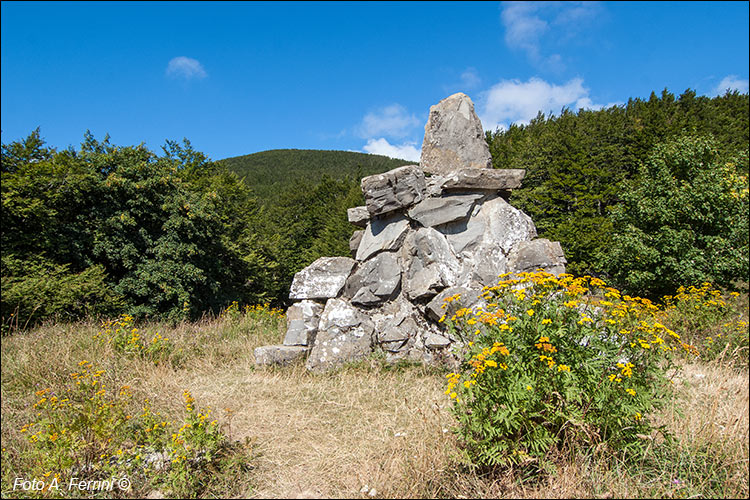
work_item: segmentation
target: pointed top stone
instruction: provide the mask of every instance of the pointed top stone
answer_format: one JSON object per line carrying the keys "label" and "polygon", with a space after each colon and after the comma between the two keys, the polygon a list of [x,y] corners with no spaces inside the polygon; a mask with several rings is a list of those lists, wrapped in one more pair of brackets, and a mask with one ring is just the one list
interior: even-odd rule
{"label": "pointed top stone", "polygon": [[425,126],[425,134],[423,142],[420,164],[422,171],[433,174],[447,174],[459,169],[472,168],[491,168],[491,157],[481,122],[475,112],[472,100],[465,93],[456,93],[442,100],[438,104],[431,106],[428,120]]}

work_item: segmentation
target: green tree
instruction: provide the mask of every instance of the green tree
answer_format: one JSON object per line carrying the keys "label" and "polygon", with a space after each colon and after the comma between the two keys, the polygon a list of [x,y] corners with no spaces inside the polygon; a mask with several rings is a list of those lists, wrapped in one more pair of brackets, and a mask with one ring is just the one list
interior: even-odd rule
{"label": "green tree", "polygon": [[[2,314],[4,319],[14,312],[34,311],[35,320],[64,311],[71,317],[111,310],[104,305],[121,306],[133,314],[177,319],[195,317],[206,311],[218,310],[233,300],[252,302],[267,295],[274,265],[254,246],[257,237],[252,233],[258,208],[250,191],[238,177],[213,163],[190,146],[189,141],[166,143],[164,156],[158,156],[143,146],[121,147],[111,145],[108,138],[98,142],[88,131],[79,151],[46,149],[37,129],[24,141],[3,146],[2,195],[3,295]],[[46,275],[51,286],[39,286]],[[103,307],[93,307],[97,299]],[[44,299],[48,304],[32,303]]]}
{"label": "green tree", "polygon": [[607,260],[608,271],[632,293],[654,297],[672,293],[681,285],[699,285],[706,281],[724,287],[732,287],[735,280],[748,281],[748,154],[744,152],[729,158],[723,158],[714,139],[707,137],[686,135],[656,146],[641,168],[639,178],[624,185],[621,204],[613,212],[614,235]]}
{"label": "green tree", "polygon": [[575,274],[602,273],[608,269],[607,256],[613,235],[611,212],[621,201],[621,194],[627,190],[625,183],[637,177],[639,164],[645,161],[655,145],[686,134],[712,135],[723,156],[747,150],[750,139],[748,94],[732,92],[712,98],[700,96],[688,88],[679,98],[665,89],[660,94],[652,93],[648,99],[632,98],[625,104],[596,111],[584,110],[563,110],[558,116],[539,114],[527,125],[513,125],[509,129],[486,133],[495,168],[523,168],[527,171],[522,188],[512,192],[511,203],[531,215],[541,236],[560,241],[569,264],[568,269]]}

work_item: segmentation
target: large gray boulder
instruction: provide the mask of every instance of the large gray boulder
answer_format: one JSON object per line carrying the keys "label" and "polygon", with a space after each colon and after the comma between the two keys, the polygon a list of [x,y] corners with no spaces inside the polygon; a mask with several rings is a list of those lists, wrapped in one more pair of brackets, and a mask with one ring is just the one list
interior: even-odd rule
{"label": "large gray boulder", "polygon": [[367,210],[371,216],[379,215],[408,207],[422,200],[425,195],[426,184],[423,171],[415,164],[394,169],[385,173],[364,177],[361,181],[361,186],[364,196]]}
{"label": "large gray boulder", "polygon": [[420,166],[426,172],[436,174],[448,173],[456,169],[471,168],[491,168],[491,157],[481,122],[475,112],[473,103],[469,97],[462,93],[457,93],[446,98],[430,108],[430,113],[425,129],[425,134],[422,147]]}
{"label": "large gray boulder", "polygon": [[326,299],[337,296],[343,287],[356,262],[352,258],[342,257],[322,257],[295,275],[291,286],[289,298],[293,300],[311,299],[316,300]]}
{"label": "large gray boulder", "polygon": [[515,273],[528,272],[533,272],[538,269],[542,269],[547,272],[557,275],[564,273],[566,261],[563,251],[559,242],[553,242],[547,239],[540,238],[532,241],[526,241],[518,243],[512,250],[508,256],[508,270]]}
{"label": "large gray boulder", "polygon": [[344,296],[351,299],[352,304],[371,306],[392,298],[398,292],[401,280],[401,268],[396,252],[382,252],[364,263],[349,277],[344,289]]}
{"label": "large gray boulder", "polygon": [[402,278],[402,289],[408,299],[419,301],[433,296],[446,287],[455,285],[461,273],[462,266],[454,254],[444,235],[432,228],[421,228],[408,234],[402,248],[402,262],[406,263]]}
{"label": "large gray boulder", "polygon": [[408,210],[408,217],[425,227],[431,227],[448,223],[467,218],[474,206],[475,202],[483,197],[483,194],[467,194],[426,198]]}
{"label": "large gray boulder", "polygon": [[436,227],[441,233],[445,234],[455,253],[460,254],[464,252],[473,251],[480,246],[498,248],[506,255],[516,242],[532,240],[537,234],[536,229],[530,217],[523,212],[513,207],[500,196],[485,200],[471,218],[462,220]]}
{"label": "large gray boulder", "polygon": [[315,343],[307,359],[306,367],[311,370],[324,371],[338,367],[347,362],[363,358],[372,352],[372,339],[374,328],[372,321],[361,311],[344,300],[335,298],[328,300],[322,314]]}
{"label": "large gray boulder", "polygon": [[321,314],[323,310],[323,305],[319,303],[309,300],[303,300],[289,307],[286,314],[287,322],[287,330],[283,345],[296,345],[309,346],[313,344],[316,335]]}
{"label": "large gray boulder", "polygon": [[400,247],[405,238],[410,226],[408,221],[402,214],[393,214],[388,216],[380,217],[370,220],[363,234],[358,246],[356,254],[356,260],[360,262],[381,251],[396,250]]}

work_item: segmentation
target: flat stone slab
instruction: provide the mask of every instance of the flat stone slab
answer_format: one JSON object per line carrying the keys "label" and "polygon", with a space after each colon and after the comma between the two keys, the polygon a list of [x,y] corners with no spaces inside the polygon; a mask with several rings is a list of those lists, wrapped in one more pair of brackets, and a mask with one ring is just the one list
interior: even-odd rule
{"label": "flat stone slab", "polygon": [[358,247],[356,254],[356,260],[360,262],[381,251],[388,250],[395,250],[399,248],[410,228],[408,220],[402,214],[396,214],[386,217],[373,219],[368,223]]}
{"label": "flat stone slab", "polygon": [[321,257],[304,269],[296,274],[291,285],[289,298],[293,300],[312,299],[326,299],[335,297],[339,294],[356,263],[353,259],[346,257]]}
{"label": "flat stone slab", "polygon": [[519,188],[526,173],[526,169],[460,169],[443,175],[443,179],[440,185],[441,189],[446,190],[469,190],[502,191],[510,190]]}
{"label": "flat stone slab", "polygon": [[436,174],[442,174],[465,168],[486,169],[491,167],[491,157],[481,122],[474,109],[474,104],[468,96],[462,93],[456,93],[442,100],[437,104],[431,107],[429,117],[425,129],[425,133],[421,153],[420,166],[426,172]]}
{"label": "flat stone slab", "polygon": [[426,184],[423,171],[415,164],[394,169],[384,173],[365,177],[361,181],[361,186],[364,196],[367,210],[371,216],[379,215],[409,207],[423,199],[426,191]]}
{"label": "flat stone slab", "polygon": [[426,335],[424,343],[427,348],[432,349],[437,349],[444,348],[448,347],[451,343],[450,339],[447,338],[442,335],[434,333],[430,333]]}
{"label": "flat stone slab", "polygon": [[304,346],[272,345],[256,347],[254,351],[255,359],[255,364],[259,366],[282,365],[289,364],[297,360],[302,358],[310,351],[310,347]]}
{"label": "flat stone slab", "polygon": [[481,194],[466,194],[462,195],[443,196],[432,198],[426,198],[408,210],[408,217],[418,222],[424,227],[431,227],[448,223],[467,218],[473,209],[475,202],[484,196]]}
{"label": "flat stone slab", "polygon": [[364,228],[367,224],[368,220],[370,219],[370,215],[368,211],[366,206],[357,206],[359,207],[347,208],[347,217],[349,222],[355,226]]}

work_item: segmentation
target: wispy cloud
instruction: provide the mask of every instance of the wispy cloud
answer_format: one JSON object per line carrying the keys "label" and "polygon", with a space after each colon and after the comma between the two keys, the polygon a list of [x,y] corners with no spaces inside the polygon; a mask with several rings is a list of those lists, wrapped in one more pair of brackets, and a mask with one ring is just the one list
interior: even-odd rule
{"label": "wispy cloud", "polygon": [[407,136],[412,132],[414,128],[420,126],[420,122],[414,114],[409,114],[405,108],[399,104],[395,103],[371,112],[367,113],[358,127],[358,132],[361,138],[372,138],[378,136],[383,136],[393,138],[403,138]]}
{"label": "wispy cloud", "polygon": [[414,142],[406,142],[399,145],[392,145],[384,138],[369,139],[363,149],[366,153],[375,154],[412,161],[416,163],[420,162],[421,149],[418,150]]}
{"label": "wispy cloud", "polygon": [[501,21],[505,30],[505,41],[509,48],[523,51],[534,66],[560,71],[565,67],[561,54],[546,50],[547,45],[558,48],[560,44],[573,38],[583,30],[590,21],[594,20],[601,11],[602,7],[598,2],[543,2],[510,1],[502,3]]}
{"label": "wispy cloud", "polygon": [[476,69],[477,68],[469,67],[461,75],[461,84],[465,89],[470,90],[477,88],[481,83],[481,79]]}
{"label": "wispy cloud", "polygon": [[476,68],[472,67],[467,67],[458,75],[458,79],[450,83],[442,85],[443,91],[448,95],[459,92],[469,93],[478,89],[482,85],[482,80]]}
{"label": "wispy cloud", "polygon": [[[511,123],[526,124],[540,112],[547,114],[559,113],[564,106],[576,112],[580,108],[596,110],[606,106],[594,103],[589,95],[589,90],[584,86],[582,78],[575,78],[562,85],[556,85],[537,78],[532,78],[525,82],[517,80],[503,80],[493,86],[479,95],[478,103],[479,115],[485,130],[505,129],[509,127]],[[606,107],[614,105],[619,103],[609,103]]]}
{"label": "wispy cloud", "polygon": [[714,90],[712,95],[721,95],[725,94],[727,90],[736,90],[742,93],[748,93],[749,85],[748,79],[741,79],[735,75],[729,75],[724,77]]}
{"label": "wispy cloud", "polygon": [[202,79],[207,77],[207,73],[199,61],[195,59],[183,56],[172,58],[169,62],[166,69],[166,75],[175,78],[181,78],[186,80],[195,79]]}

